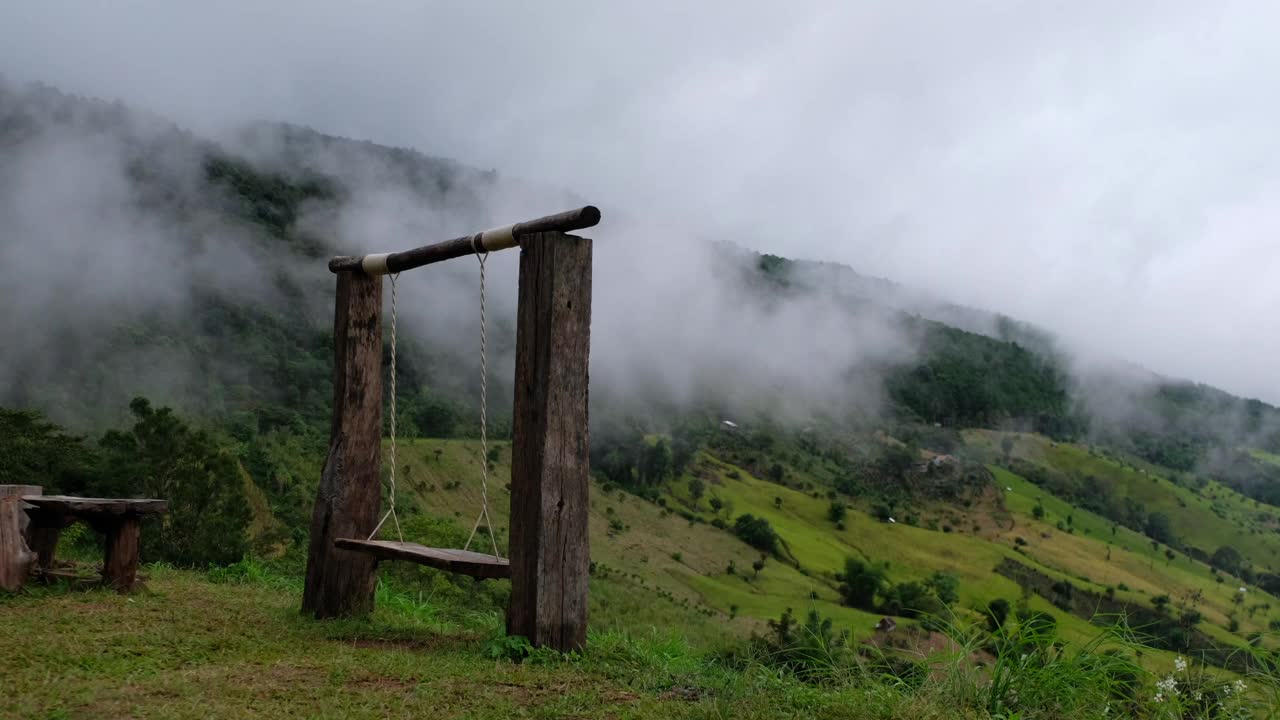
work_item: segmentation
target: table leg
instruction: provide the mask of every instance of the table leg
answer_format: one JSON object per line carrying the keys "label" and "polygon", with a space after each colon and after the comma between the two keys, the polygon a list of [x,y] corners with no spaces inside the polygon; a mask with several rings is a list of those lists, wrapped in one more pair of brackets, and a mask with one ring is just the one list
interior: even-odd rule
{"label": "table leg", "polygon": [[62,529],[71,523],[69,519],[55,514],[29,509],[27,513],[30,523],[28,527],[28,532],[30,536],[30,547],[37,555],[37,567],[42,570],[48,570],[53,568],[57,546]]}
{"label": "table leg", "polygon": [[132,591],[135,587],[139,556],[140,518],[126,516],[109,528],[105,528],[106,543],[103,571],[103,580],[120,592],[125,593]]}

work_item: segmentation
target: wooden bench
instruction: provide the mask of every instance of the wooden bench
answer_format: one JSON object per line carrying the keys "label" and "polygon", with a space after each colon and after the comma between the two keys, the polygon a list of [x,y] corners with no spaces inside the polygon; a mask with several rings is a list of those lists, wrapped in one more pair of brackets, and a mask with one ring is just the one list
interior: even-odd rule
{"label": "wooden bench", "polygon": [[83,521],[105,537],[105,549],[102,573],[103,582],[123,593],[132,591],[137,583],[141,516],[165,512],[168,506],[164,500],[149,499],[86,498],[67,496],[28,495],[22,497],[30,523],[31,548],[37,553],[37,569],[44,573],[52,573],[57,543],[62,530],[77,521]]}

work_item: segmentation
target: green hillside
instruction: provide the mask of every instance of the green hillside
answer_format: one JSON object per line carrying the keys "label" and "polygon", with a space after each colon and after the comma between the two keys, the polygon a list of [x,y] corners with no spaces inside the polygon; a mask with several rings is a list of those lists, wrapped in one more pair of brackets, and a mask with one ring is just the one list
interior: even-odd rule
{"label": "green hillside", "polygon": [[[511,588],[402,563],[382,563],[377,610],[371,619],[312,624],[295,613],[318,478],[330,438],[333,281],[324,258],[349,248],[334,217],[366,211],[367,194],[395,191],[414,236],[512,221],[504,177],[434,156],[280,125],[259,125],[223,146],[119,105],[0,82],[0,148],[25,162],[0,163],[0,259],[16,264],[53,237],[76,239],[83,228],[125,216],[130,222],[111,237],[111,254],[172,258],[151,284],[102,289],[107,299],[75,294],[89,283],[12,273],[0,299],[17,303],[48,285],[76,296],[77,313],[62,312],[52,296],[39,323],[0,327],[18,339],[0,362],[0,483],[39,483],[50,493],[163,497],[170,503],[164,520],[150,519],[141,535],[151,589],[135,598],[36,585],[0,598],[0,674],[17,690],[0,698],[0,711],[17,717],[239,716],[377,717],[437,712],[456,717],[1265,717],[1280,714],[1280,409],[1203,386],[1157,378],[1073,377],[1051,336],[1004,318],[948,306],[927,314],[902,298],[911,293],[849,270],[749,252],[724,252],[715,274],[666,291],[720,293],[762,314],[823,307],[857,334],[869,323],[895,337],[899,352],[816,358],[832,338],[811,336],[817,364],[831,402],[805,406],[797,389],[721,368],[670,389],[595,381],[591,388],[591,642],[584,654],[557,657],[504,636],[500,615]],[[513,394],[505,373],[490,373],[489,454],[482,458],[471,337],[464,350],[447,341],[448,333],[398,338],[397,524],[407,540],[458,548],[466,542],[486,493],[499,551],[506,552]],[[66,214],[84,209],[77,229],[19,212],[25,167],[87,138],[112,148],[103,197],[58,201],[58,181],[41,185]],[[92,533],[69,530],[59,551],[90,574],[101,549]],[[438,304],[474,295],[473,281],[432,284]],[[412,326],[437,305],[401,303],[400,322]],[[511,336],[512,308],[497,302],[489,323]],[[1172,676],[1188,691],[1164,705],[1156,684]],[[774,363],[769,337],[738,359]],[[1100,383],[1124,410],[1089,402]],[[171,294],[135,299],[175,278]],[[474,539],[480,550],[491,550],[488,527]],[[642,309],[649,297],[609,299]]]}
{"label": "green hillside", "polygon": [[[1017,436],[1012,456],[1044,471],[1042,486],[1074,499],[1083,506],[1101,510],[1118,523],[1151,532],[1153,515],[1164,516],[1169,533],[1163,537],[1163,529],[1152,538],[1206,560],[1219,548],[1231,546],[1258,568],[1273,571],[1280,563],[1280,532],[1280,509],[1243,496],[1213,480],[1205,479],[1188,487],[1172,482],[1170,472],[1144,468],[1097,450],[1073,443],[1052,442],[1038,436]],[[995,452],[1001,434],[974,430],[967,435],[974,445]]]}
{"label": "green hillside", "polygon": [[[1099,632],[1094,620],[1055,607],[1051,599],[1024,592],[1017,582],[994,571],[1007,558],[1064,581],[1145,608],[1157,596],[1168,595],[1174,612],[1193,610],[1202,616],[1196,626],[1226,647],[1240,646],[1254,632],[1270,636],[1272,622],[1280,618],[1280,601],[1253,586],[1242,604],[1235,603],[1241,581],[1175,550],[1172,559],[1146,537],[1067,502],[1001,467],[992,467],[995,500],[965,508],[920,504],[922,518],[934,512],[957,521],[949,531],[882,520],[859,508],[854,497],[838,530],[829,516],[833,486],[807,492],[759,478],[704,448],[693,458],[683,476],[673,479],[656,498],[647,499],[599,483],[593,488],[591,534],[592,558],[600,575],[653,592],[664,602],[699,619],[690,636],[705,633],[703,617],[739,636],[759,631],[789,608],[801,613],[813,609],[862,638],[871,637],[882,612],[844,606],[839,588],[846,558],[887,562],[890,583],[922,582],[938,571],[958,578],[959,598],[951,609],[970,621],[981,622],[992,600],[1015,602],[1026,595],[1030,608],[1055,616],[1062,638],[1082,644]],[[400,444],[400,505],[454,520],[456,534],[447,539],[464,538],[480,506],[479,445],[470,441],[417,439]],[[748,514],[767,520],[780,539],[780,550],[768,557],[758,572],[751,567],[763,554],[733,534],[730,519]],[[503,448],[498,449],[490,495],[499,543],[505,543],[509,469]],[[695,504],[688,488],[696,477],[706,488]],[[793,474],[790,482],[813,485],[814,475]],[[436,532],[410,539],[435,543],[444,538]],[[1021,443],[1050,443],[1047,439],[1023,434]],[[792,460],[821,460],[788,450]],[[1265,647],[1280,647],[1280,641],[1264,639]]]}

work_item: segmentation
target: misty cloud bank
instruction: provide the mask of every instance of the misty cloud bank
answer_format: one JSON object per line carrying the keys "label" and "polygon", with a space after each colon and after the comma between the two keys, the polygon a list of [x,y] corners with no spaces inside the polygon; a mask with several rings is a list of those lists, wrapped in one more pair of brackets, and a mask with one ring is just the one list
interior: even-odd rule
{"label": "misty cloud bank", "polygon": [[[18,79],[49,81],[74,92],[127,99],[217,137],[250,121],[285,119],[341,135],[418,148],[549,186],[576,189],[597,204],[670,220],[679,227],[785,256],[832,260],[1047,327],[1078,351],[1129,359],[1163,374],[1192,378],[1277,403],[1280,393],[1270,359],[1280,353],[1280,333],[1270,332],[1280,300],[1280,250],[1273,240],[1280,142],[1273,130],[1280,108],[1269,89],[1280,51],[1270,35],[1277,11],[1271,3],[1087,2],[1053,6],[999,3],[735,3],[730,13],[721,4],[501,3],[479,6],[387,1],[371,9],[333,2],[186,4],[149,0],[128,5],[55,2],[16,4],[0,27],[0,67]],[[502,38],[500,53],[475,51],[491,38]]]}
{"label": "misty cloud bank", "polygon": [[[222,150],[161,121],[148,121],[119,105],[75,100],[51,91],[8,88],[0,97],[10,151],[0,169],[0,263],[9,270],[0,297],[14,312],[0,317],[0,331],[14,340],[0,365],[0,385],[6,400],[40,405],[58,417],[123,411],[125,399],[138,392],[182,407],[205,379],[202,361],[184,346],[118,344],[119,333],[142,321],[176,329],[189,322],[197,294],[213,294],[229,301],[303,312],[320,332],[331,324],[332,280],[321,257],[297,257],[261,238],[264,229],[239,219],[207,184],[203,159]],[[702,402],[730,412],[768,411],[779,418],[803,419],[815,413],[874,415],[882,400],[878,376],[854,377],[856,372],[909,359],[915,345],[887,312],[853,310],[836,295],[775,296],[753,287],[755,255],[694,238],[687,232],[604,207],[604,223],[582,234],[595,238],[592,359],[593,396],[598,404],[636,417]],[[237,134],[225,147],[267,171],[334,178],[341,186],[340,202],[306,204],[295,231],[341,253],[399,250],[582,204],[582,198],[402,151],[323,136],[298,128],[259,125]],[[437,374],[448,391],[472,392],[478,370],[478,262],[461,259],[404,274],[396,281],[400,334],[463,374]],[[490,366],[494,386],[508,395],[513,358],[518,253],[496,253],[488,259]],[[88,397],[66,397],[91,369],[115,380]],[[285,297],[275,280],[281,272],[305,292]]]}
{"label": "misty cloud bank", "polygon": [[[8,150],[0,167],[0,263],[15,270],[0,288],[0,299],[16,311],[0,318],[0,331],[15,340],[0,364],[0,402],[37,407],[74,426],[116,421],[136,393],[195,412],[216,412],[266,401],[297,405],[260,378],[262,364],[286,366],[299,358],[256,356],[235,335],[193,344],[177,338],[200,337],[210,301],[303,318],[317,337],[331,327],[333,279],[323,264],[329,254],[395,251],[583,204],[584,197],[414,152],[328,136],[295,126],[255,123],[216,144],[119,104],[73,99],[49,90],[22,91],[0,86],[0,128]],[[595,238],[592,393],[594,418],[668,421],[677,413],[706,408],[740,419],[763,415],[785,422],[876,419],[886,407],[885,377],[920,356],[922,328],[902,320],[916,315],[1029,347],[1071,370],[1075,402],[1090,417],[1093,440],[1175,428],[1192,437],[1211,426],[1215,441],[1269,447],[1275,442],[1274,416],[1260,423],[1253,407],[1221,394],[1221,404],[1199,404],[1191,416],[1171,418],[1152,398],[1162,378],[1105,356],[1068,352],[1059,341],[1031,326],[829,263],[789,263],[780,288],[759,271],[760,256],[729,243],[711,242],[687,228],[605,205],[603,224],[582,233]],[[404,274],[397,280],[398,314],[406,361],[430,368],[431,390],[473,405],[478,395],[478,262],[461,259]],[[206,161],[218,157],[246,158],[259,172],[333,185],[334,198],[304,201],[285,233],[292,241],[268,236],[273,214],[246,217],[228,185],[210,184]],[[493,406],[510,407],[518,253],[496,253],[489,258],[489,361]]]}

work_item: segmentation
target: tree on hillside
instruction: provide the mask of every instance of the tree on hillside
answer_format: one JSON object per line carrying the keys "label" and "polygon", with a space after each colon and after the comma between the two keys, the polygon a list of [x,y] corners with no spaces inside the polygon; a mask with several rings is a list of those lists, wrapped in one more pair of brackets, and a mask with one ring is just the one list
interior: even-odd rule
{"label": "tree on hillside", "polygon": [[1167,515],[1160,513],[1152,513],[1147,517],[1146,532],[1147,536],[1153,540],[1169,545],[1176,545],[1176,538],[1173,532],[1172,525]]}
{"label": "tree on hillside", "polygon": [[842,501],[836,500],[832,500],[828,512],[829,519],[834,523],[838,524],[843,522],[847,515],[847,507]]}
{"label": "tree on hillside", "polygon": [[941,614],[945,608],[938,598],[928,589],[924,583],[914,582],[907,582],[894,585],[885,592],[881,610],[888,614],[915,618],[917,617]]}
{"label": "tree on hillside", "polygon": [[645,448],[641,455],[640,472],[640,482],[644,485],[652,487],[661,483],[671,476],[671,453],[665,439],[659,439],[656,443]]}
{"label": "tree on hillside", "polygon": [[846,606],[872,611],[876,606],[876,598],[886,586],[887,569],[885,565],[868,563],[849,556],[846,560],[840,591]]}
{"label": "tree on hillside", "polygon": [[913,446],[892,444],[884,449],[877,463],[881,472],[892,478],[900,479],[913,467],[918,458],[919,453]]}
{"label": "tree on hillside", "polygon": [[705,485],[699,477],[694,477],[689,481],[688,488],[694,508],[697,508],[699,502],[705,491]]}
{"label": "tree on hillside", "polygon": [[244,479],[236,458],[230,451],[219,447],[208,433],[191,428],[168,408],[153,408],[145,398],[134,398],[129,407],[136,423],[129,430],[107,432],[100,441],[102,460],[97,491],[113,496],[162,498],[169,504],[165,516],[146,520],[141,536],[143,557],[149,560],[162,560],[181,565],[202,566],[240,561],[246,548],[246,532],[251,516],[245,493]]}
{"label": "tree on hillside", "polygon": [[671,431],[671,460],[672,472],[674,476],[680,476],[686,471],[696,454],[701,441],[701,432],[694,426],[687,424],[679,424]]}
{"label": "tree on hillside", "polygon": [[782,484],[784,479],[785,473],[784,469],[779,463],[775,463],[768,469],[768,479],[776,484]]}
{"label": "tree on hillside", "polygon": [[959,599],[958,589],[959,585],[958,579],[953,575],[936,570],[924,583],[927,588],[932,591],[944,605],[954,605]]}
{"label": "tree on hillside", "polygon": [[1011,453],[1015,446],[1015,441],[1014,437],[1010,435],[1007,435],[1002,438],[1000,445],[1004,456],[1007,461],[1011,454]]}
{"label": "tree on hillside", "polygon": [[737,518],[734,524],[734,532],[741,540],[758,549],[770,553],[777,552],[777,535],[768,521],[763,518],[758,518],[750,514],[743,514]]}
{"label": "tree on hillside", "polygon": [[1215,551],[1210,559],[1210,565],[1220,570],[1239,576],[1244,560],[1241,554],[1234,548],[1230,546],[1222,546]]}
{"label": "tree on hillside", "polygon": [[635,464],[632,455],[621,448],[613,448],[605,455],[599,463],[594,463],[607,480],[617,485],[624,487],[632,487]]}

